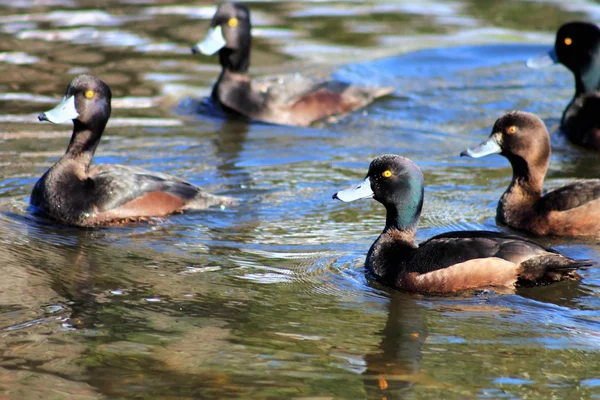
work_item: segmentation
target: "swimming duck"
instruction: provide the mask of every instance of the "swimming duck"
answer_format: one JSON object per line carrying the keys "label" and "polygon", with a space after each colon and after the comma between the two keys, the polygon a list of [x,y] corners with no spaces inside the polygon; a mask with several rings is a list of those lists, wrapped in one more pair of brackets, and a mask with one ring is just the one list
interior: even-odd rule
{"label": "swimming duck", "polygon": [[74,126],[72,136],[66,152],[35,184],[30,200],[31,204],[45,215],[63,224],[85,227],[143,220],[148,217],[162,216],[187,209],[202,209],[214,205],[226,205],[232,202],[231,198],[207,194],[202,189],[169,175],[121,165],[100,165],[90,168],[91,161],[111,113],[111,90],[107,84],[93,76],[81,75],[72,80],[68,86],[63,100],[53,109],[39,115],[38,120],[59,123],[72,120]]}
{"label": "swimming duck", "polygon": [[297,74],[290,78],[281,78],[265,79],[258,82],[249,78],[248,69],[250,64],[251,32],[250,11],[245,5],[236,3],[226,3],[218,7],[212,20],[209,31],[205,39],[192,47],[192,52],[212,55],[218,52],[222,71],[212,91],[212,98],[226,109],[252,119],[273,123],[301,126],[307,126],[314,122],[336,115],[342,115],[366,106],[378,97],[384,96],[392,92],[393,88],[376,88],[360,87],[337,81],[323,81],[302,76]]}
{"label": "swimming duck", "polygon": [[513,178],[508,188],[501,198],[497,208],[497,220],[511,227],[538,235],[569,236],[600,236],[600,179],[577,181],[565,186],[559,187],[542,196],[543,182],[548,169],[551,152],[549,134],[542,120],[532,113],[514,111],[506,114],[495,122],[489,139],[478,145],[462,152],[461,155],[476,158],[498,153],[507,158],[513,167]]}
{"label": "swimming duck", "polygon": [[424,192],[423,175],[418,166],[409,159],[396,155],[385,155],[376,158],[371,162],[366,179],[354,187],[336,193],[332,198],[347,202],[365,198],[373,198],[386,207],[386,222],[383,231],[371,247],[366,258],[365,265],[368,271],[383,283],[406,291],[435,294],[447,294],[471,289],[491,287],[509,287],[544,284],[567,279],[578,279],[575,269],[591,265],[589,260],[575,260],[561,255],[557,252],[543,247],[528,239],[505,233],[485,231],[460,231],[443,233],[417,245],[415,241],[415,234],[423,203]]}
{"label": "swimming duck", "polygon": [[570,22],[561,26],[557,32],[554,48],[546,54],[529,59],[527,65],[532,68],[540,68],[557,63],[563,64],[573,73],[575,80],[575,95],[563,113],[561,121],[561,129],[573,143],[593,150],[600,151],[600,115],[598,111],[600,103],[600,28],[594,24],[586,22]]}

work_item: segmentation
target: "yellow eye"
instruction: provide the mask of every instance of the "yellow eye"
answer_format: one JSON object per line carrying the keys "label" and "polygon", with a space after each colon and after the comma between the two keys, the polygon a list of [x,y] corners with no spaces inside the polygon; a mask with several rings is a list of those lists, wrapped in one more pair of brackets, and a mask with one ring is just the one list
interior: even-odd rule
{"label": "yellow eye", "polygon": [[234,18],[229,19],[228,24],[231,28],[235,28],[238,24],[238,19],[236,17],[232,17]]}
{"label": "yellow eye", "polygon": [[507,131],[509,134],[513,134],[517,132],[517,127],[515,126],[510,126]]}
{"label": "yellow eye", "polygon": [[93,98],[94,94],[95,94],[93,90],[89,90],[85,92],[85,97],[89,99]]}
{"label": "yellow eye", "polygon": [[389,170],[387,170],[382,173],[382,175],[383,177],[388,178],[392,176],[392,172]]}
{"label": "yellow eye", "polygon": [[564,39],[565,46],[566,45],[568,46],[571,45],[573,41],[572,40],[572,39],[568,37]]}

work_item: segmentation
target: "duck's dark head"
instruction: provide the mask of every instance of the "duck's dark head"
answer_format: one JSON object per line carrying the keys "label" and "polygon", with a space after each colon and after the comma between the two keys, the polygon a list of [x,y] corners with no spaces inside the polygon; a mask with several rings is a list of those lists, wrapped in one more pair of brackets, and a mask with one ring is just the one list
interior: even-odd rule
{"label": "duck's dark head", "polygon": [[222,66],[234,72],[245,72],[249,66],[251,42],[251,31],[250,14],[249,10],[245,5],[237,3],[226,3],[218,7],[218,8],[213,18],[208,32],[205,38],[191,48],[193,53],[201,53],[207,55],[212,55],[219,52],[220,62]]}
{"label": "duck's dark head", "polygon": [[512,163],[515,174],[526,174],[533,168],[540,168],[545,172],[547,170],[550,156],[550,141],[548,132],[542,120],[534,114],[520,111],[512,111],[497,119],[487,140],[462,152],[461,156],[477,158],[492,154],[500,154],[506,157]]}
{"label": "duck's dark head", "polygon": [[577,21],[564,24],[559,29],[556,35],[554,48],[547,55],[543,55],[529,59],[527,65],[532,68],[540,68],[557,63],[561,63],[572,71],[576,80],[576,88],[577,94],[591,92],[600,89],[600,29],[597,25],[587,22],[581,22]]}
{"label": "duck's dark head", "polygon": [[59,123],[71,120],[84,126],[103,130],[110,116],[111,110],[111,91],[109,86],[99,79],[89,75],[80,75],[71,81],[61,102],[54,108],[39,115],[38,118],[41,121],[48,121],[54,123]]}
{"label": "duck's dark head", "polygon": [[558,61],[566,66],[575,73],[583,73],[594,63],[600,49],[600,28],[594,24],[586,22],[572,22],[563,25],[557,32],[555,44],[555,50]]}
{"label": "duck's dark head", "polygon": [[332,198],[347,202],[363,198],[373,198],[384,205],[387,211],[386,229],[391,228],[402,230],[414,230],[418,222],[423,203],[424,183],[423,174],[417,165],[409,159],[396,155],[383,155],[373,160],[370,165],[368,173],[364,181],[352,188],[340,191],[334,194]]}

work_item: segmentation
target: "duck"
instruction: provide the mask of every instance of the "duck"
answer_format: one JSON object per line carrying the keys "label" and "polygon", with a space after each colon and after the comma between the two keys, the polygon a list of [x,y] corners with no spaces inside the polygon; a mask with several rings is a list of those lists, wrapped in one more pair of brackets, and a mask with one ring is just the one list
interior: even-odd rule
{"label": "duck", "polygon": [[339,81],[315,79],[301,75],[270,77],[254,80],[249,77],[251,41],[252,43],[250,12],[246,5],[237,3],[225,3],[218,7],[212,20],[206,37],[191,48],[192,54],[200,53],[210,56],[218,52],[222,71],[212,91],[211,99],[232,114],[268,123],[299,126],[308,126],[315,122],[343,115],[364,107],[380,97],[393,93],[393,88],[362,87]]}
{"label": "duck", "polygon": [[410,159],[393,154],[376,157],[370,164],[366,178],[356,186],[334,193],[333,198],[345,202],[372,197],[386,208],[385,227],[368,251],[365,262],[367,272],[382,283],[400,290],[425,294],[441,295],[487,288],[512,289],[521,286],[531,286],[547,284],[559,281],[580,279],[576,269],[584,269],[592,265],[591,261],[573,259],[562,255],[556,251],[542,246],[529,239],[507,233],[488,231],[458,231],[442,233],[419,244],[414,240],[424,200],[424,179],[420,168]]}
{"label": "duck", "polygon": [[88,227],[144,221],[152,217],[159,217],[189,209],[204,209],[210,206],[227,206],[235,203],[233,198],[208,194],[200,188],[170,175],[124,165],[104,165],[90,166],[95,152],[111,113],[111,90],[108,84],[93,76],[80,74],[71,81],[61,102],[54,108],[39,115],[38,120],[54,123],[73,121],[73,130],[70,142],[65,153],[35,184],[30,197],[30,203],[34,211],[62,224],[83,227]]}
{"label": "duck", "polygon": [[575,93],[573,98],[564,110],[560,124],[561,131],[565,133],[569,140],[575,144],[594,151],[600,151],[600,116],[597,111],[600,106],[600,28],[594,24],[582,21],[574,21],[562,25],[557,32],[554,47],[547,53],[529,59],[526,64],[531,68],[537,69],[558,63],[562,64],[573,73],[575,80]]}
{"label": "duck", "polygon": [[549,166],[551,151],[549,134],[543,121],[536,114],[520,111],[511,111],[497,119],[487,140],[462,152],[461,156],[477,158],[492,154],[500,154],[509,160],[513,170],[512,181],[498,203],[496,217],[499,222],[515,229],[539,236],[600,236],[600,179],[578,180],[543,194],[543,182]]}

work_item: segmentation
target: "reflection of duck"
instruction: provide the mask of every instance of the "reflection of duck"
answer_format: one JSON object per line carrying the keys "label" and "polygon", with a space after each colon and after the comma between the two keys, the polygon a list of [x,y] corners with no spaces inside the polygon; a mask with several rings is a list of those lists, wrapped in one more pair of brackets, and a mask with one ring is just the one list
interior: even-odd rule
{"label": "reflection of duck", "polygon": [[600,180],[582,180],[553,190],[542,196],[543,182],[550,160],[550,151],[549,135],[543,122],[533,114],[517,111],[506,114],[495,122],[489,139],[477,146],[463,151],[461,155],[476,157],[499,153],[509,160],[513,168],[513,180],[500,200],[497,210],[498,221],[514,228],[540,235],[575,236],[580,235],[596,236],[600,234]]}
{"label": "reflection of duck", "polygon": [[532,58],[526,63],[532,68],[539,68],[558,63],[565,65],[573,73],[575,80],[575,95],[563,113],[561,124],[561,129],[573,143],[595,150],[600,151],[600,116],[597,111],[600,106],[600,48],[600,28],[594,24],[586,22],[570,22],[561,26],[556,35],[555,46],[548,54]]}
{"label": "reflection of duck", "polygon": [[[552,176],[555,180],[563,178],[570,179],[577,176],[577,179],[597,179],[600,175],[600,159],[597,152],[579,151],[573,151],[572,146],[555,146],[552,144],[552,155],[551,166]],[[551,133],[551,143],[553,139]]]}
{"label": "reflection of duck", "polygon": [[[96,275],[101,267],[100,263],[102,259],[89,256],[90,248],[84,245],[90,239],[80,234],[78,241],[80,241],[79,246],[66,246],[57,248],[56,254],[63,257],[65,262],[48,267],[53,274],[54,281],[53,283],[61,295],[68,299],[71,310],[71,314],[68,323],[75,328],[92,328],[98,323],[101,306],[98,300],[96,290]],[[68,269],[61,266],[68,266]]]}
{"label": "reflection of duck", "polygon": [[[217,168],[226,177],[230,178],[232,171],[236,169],[235,163],[240,160],[240,156],[243,150],[247,139],[249,127],[247,122],[232,119],[224,121],[220,126],[218,134],[214,141],[217,156],[221,161]],[[251,178],[245,174],[244,176],[245,184],[249,184]]]}
{"label": "reflection of duck", "polygon": [[370,249],[365,262],[367,270],[384,283],[407,291],[442,294],[483,287],[514,287],[520,285],[532,285],[579,277],[573,270],[592,264],[586,260],[576,260],[565,257],[555,251],[547,249],[529,240],[505,233],[484,231],[470,231],[448,232],[434,237],[418,245],[415,242],[415,234],[423,203],[423,176],[418,166],[408,159],[397,155],[387,155],[376,158],[371,164],[366,179],[356,187],[336,193],[333,197],[346,202],[362,198],[373,198],[383,204],[387,211],[385,228]]}
{"label": "reflection of duck", "polygon": [[218,8],[213,20],[208,34],[203,41],[192,47],[192,51],[210,55],[218,52],[222,71],[212,93],[213,98],[228,109],[253,119],[274,123],[304,126],[331,116],[345,114],[363,107],[377,98],[391,93],[393,88],[364,88],[337,81],[323,81],[313,79],[296,74],[292,77],[279,77],[253,82],[247,74],[250,62],[251,34],[250,12],[244,4],[226,3]]}
{"label": "reflection of duck", "polygon": [[72,120],[74,125],[71,141],[64,156],[41,177],[34,187],[31,197],[31,204],[39,209],[45,214],[61,223],[85,227],[115,223],[131,220],[139,220],[145,217],[161,216],[187,209],[202,209],[214,205],[231,203],[231,198],[209,195],[199,188],[172,176],[149,171],[139,168],[120,165],[100,165],[90,169],[90,163],[110,115],[111,109],[111,92],[109,86],[95,77],[83,75],[74,79],[68,87],[63,101],[55,108],[40,115],[39,119],[57,123]]}
{"label": "reflection of duck", "polygon": [[381,340],[377,351],[366,356],[367,369],[364,374],[365,390],[369,399],[380,398],[401,398],[407,395],[410,390],[420,371],[421,350],[427,336],[426,328],[420,307],[413,298],[405,294],[396,292],[392,294],[389,306],[388,317],[384,329],[380,332]]}

